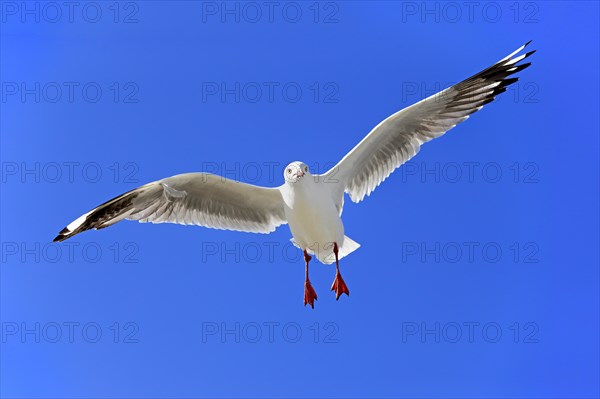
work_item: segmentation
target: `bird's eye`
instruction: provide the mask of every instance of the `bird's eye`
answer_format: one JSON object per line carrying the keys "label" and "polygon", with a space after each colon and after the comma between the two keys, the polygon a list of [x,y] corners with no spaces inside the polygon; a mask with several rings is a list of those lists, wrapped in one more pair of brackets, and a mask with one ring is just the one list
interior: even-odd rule
{"label": "bird's eye", "polygon": [[292,171],[291,168],[288,168],[287,171],[288,174],[291,174]]}
{"label": "bird's eye", "polygon": [[306,165],[304,169],[306,173],[307,171],[308,173],[308,168]]}

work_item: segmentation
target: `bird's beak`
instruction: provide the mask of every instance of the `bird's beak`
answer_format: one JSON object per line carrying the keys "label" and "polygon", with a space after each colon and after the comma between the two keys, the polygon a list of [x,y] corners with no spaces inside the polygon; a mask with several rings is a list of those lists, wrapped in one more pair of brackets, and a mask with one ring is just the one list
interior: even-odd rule
{"label": "bird's beak", "polygon": [[295,176],[298,177],[302,177],[306,174],[301,170],[299,170],[296,174]]}

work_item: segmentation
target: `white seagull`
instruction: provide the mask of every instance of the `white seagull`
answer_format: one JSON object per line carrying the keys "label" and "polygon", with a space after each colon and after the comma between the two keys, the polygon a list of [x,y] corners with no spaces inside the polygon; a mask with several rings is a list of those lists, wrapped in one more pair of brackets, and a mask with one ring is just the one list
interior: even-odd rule
{"label": "white seagull", "polygon": [[345,193],[356,203],[360,202],[395,170],[414,156],[422,144],[442,135],[483,107],[518,79],[510,76],[528,67],[530,63],[517,64],[535,52],[531,51],[517,56],[531,41],[492,66],[463,81],[394,114],[382,121],[335,166],[324,174],[312,174],[306,164],[298,161],[290,163],[284,170],[284,184],[274,188],[261,187],[231,180],[208,173],[190,173],[173,176],[144,185],[108,201],[76,219],[60,232],[54,241],[62,241],[86,230],[106,228],[124,219],[155,223],[174,223],[257,233],[270,233],[279,226],[288,223],[292,236],[292,242],[304,252],[306,271],[304,290],[304,305],[309,304],[313,307],[317,296],[309,280],[308,269],[311,254],[324,264],[336,263],[336,275],[331,290],[336,292],[336,299],[349,291],[340,273],[338,260],[358,249],[360,245],[345,235],[341,217]]}

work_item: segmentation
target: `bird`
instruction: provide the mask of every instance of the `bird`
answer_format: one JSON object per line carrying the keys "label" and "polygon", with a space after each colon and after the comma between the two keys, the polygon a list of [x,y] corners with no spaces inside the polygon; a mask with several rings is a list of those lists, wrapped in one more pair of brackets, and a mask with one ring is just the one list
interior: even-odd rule
{"label": "bird", "polygon": [[338,301],[341,295],[350,293],[340,271],[339,260],[357,250],[361,245],[346,236],[341,216],[346,193],[354,204],[361,202],[375,190],[391,173],[418,153],[422,144],[441,136],[487,104],[519,79],[512,76],[532,64],[522,62],[536,51],[523,52],[531,40],[491,66],[462,81],[393,114],[379,123],[349,152],[334,166],[323,174],[312,174],[307,164],[300,161],[291,162],[283,171],[283,184],[278,187],[262,187],[233,180],[213,174],[200,172],[180,174],[149,183],[111,199],[79,217],[65,227],[53,241],[59,242],[91,229],[103,229],[122,220],[156,223],[173,223],[256,233],[271,233],[280,225],[288,224],[292,237],[291,242],[303,252],[305,264],[304,306],[309,305],[313,308],[317,295],[309,279],[309,263],[314,255],[323,264],[336,264],[336,274],[331,288]]}

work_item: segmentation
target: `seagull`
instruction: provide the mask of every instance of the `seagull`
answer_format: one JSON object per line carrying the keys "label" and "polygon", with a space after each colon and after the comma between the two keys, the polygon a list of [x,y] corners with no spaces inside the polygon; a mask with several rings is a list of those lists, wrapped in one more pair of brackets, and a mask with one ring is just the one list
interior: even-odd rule
{"label": "seagull", "polygon": [[210,228],[268,234],[287,222],[292,235],[292,243],[303,251],[305,263],[304,306],[308,304],[313,308],[317,295],[309,279],[309,263],[314,255],[323,264],[336,263],[336,275],[331,288],[338,301],[342,294],[349,295],[349,290],[340,272],[339,261],[361,246],[346,235],[341,217],[345,192],[353,202],[358,203],[368,196],[396,169],[416,155],[421,145],[442,135],[490,102],[519,79],[511,76],[528,67],[531,63],[520,63],[536,51],[521,53],[530,41],[488,68],[461,82],[393,114],[378,124],[336,165],[324,174],[312,174],[306,163],[298,161],[290,163],[283,172],[284,183],[280,187],[268,188],[244,183],[207,173],[185,173],[152,182],[113,198],[79,217],[62,230],[53,241],[59,242],[91,229],[102,229],[125,219],[142,222],[198,225]]}

